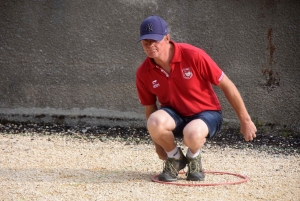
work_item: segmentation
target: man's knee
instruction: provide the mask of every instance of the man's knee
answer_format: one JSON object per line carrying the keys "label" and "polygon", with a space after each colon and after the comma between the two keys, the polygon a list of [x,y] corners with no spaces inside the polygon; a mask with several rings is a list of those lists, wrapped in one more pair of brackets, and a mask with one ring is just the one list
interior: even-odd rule
{"label": "man's knee", "polygon": [[183,132],[183,137],[185,141],[194,142],[203,142],[203,144],[206,140],[206,138],[207,134],[200,132],[196,130],[192,131],[186,132]]}
{"label": "man's knee", "polygon": [[206,141],[206,137],[207,137],[209,131],[207,125],[202,120],[198,119],[191,122],[184,128],[183,133],[184,139],[185,141],[194,142],[199,142],[203,143]]}
{"label": "man's knee", "polygon": [[159,133],[169,131],[174,129],[175,127],[175,122],[165,111],[159,110],[150,115],[147,121],[147,126],[148,130],[150,133],[150,135],[159,134]]}
{"label": "man's knee", "polygon": [[162,123],[162,119],[160,118],[159,117],[156,113],[155,111],[154,113],[152,113],[149,117],[147,121],[147,125],[148,129],[152,129],[155,128],[157,129]]}

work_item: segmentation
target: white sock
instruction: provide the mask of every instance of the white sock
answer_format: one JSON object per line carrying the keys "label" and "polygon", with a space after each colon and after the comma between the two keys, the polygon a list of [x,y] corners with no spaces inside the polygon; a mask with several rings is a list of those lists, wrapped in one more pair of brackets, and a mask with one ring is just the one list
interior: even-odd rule
{"label": "white sock", "polygon": [[197,157],[200,153],[200,149],[195,153],[193,154],[190,150],[189,148],[186,155],[188,158],[193,158]]}
{"label": "white sock", "polygon": [[169,152],[166,152],[168,156],[168,158],[172,158],[179,159],[180,157],[180,152],[178,147],[174,147],[176,148]]}

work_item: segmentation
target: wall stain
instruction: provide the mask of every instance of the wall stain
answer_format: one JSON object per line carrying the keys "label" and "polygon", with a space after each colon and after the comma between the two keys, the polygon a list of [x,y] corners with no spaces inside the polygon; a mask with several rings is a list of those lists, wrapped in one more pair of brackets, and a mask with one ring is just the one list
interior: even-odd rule
{"label": "wall stain", "polygon": [[274,60],[274,53],[276,49],[275,46],[272,41],[273,29],[271,28],[270,27],[267,34],[268,44],[267,50],[269,50],[269,66],[271,66],[275,63]]}
{"label": "wall stain", "polygon": [[268,44],[267,49],[269,53],[268,63],[268,67],[262,70],[262,73],[265,78],[266,78],[266,82],[262,85],[267,87],[268,91],[273,89],[274,87],[279,86],[280,86],[280,78],[279,73],[273,70],[273,65],[277,63],[276,62],[274,59],[274,55],[276,48],[272,41],[273,39],[273,29],[271,28],[269,28],[267,34],[267,38]]}

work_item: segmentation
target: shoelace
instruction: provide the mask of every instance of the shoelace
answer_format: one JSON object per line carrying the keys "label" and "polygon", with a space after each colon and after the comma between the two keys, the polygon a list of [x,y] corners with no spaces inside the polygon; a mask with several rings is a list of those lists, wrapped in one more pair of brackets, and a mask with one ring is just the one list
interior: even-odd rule
{"label": "shoelace", "polygon": [[173,177],[176,177],[178,173],[176,169],[170,161],[166,160],[164,163],[164,167],[163,172],[171,174]]}
{"label": "shoelace", "polygon": [[199,164],[197,160],[192,160],[188,165],[190,174],[191,173],[200,171],[199,170]]}

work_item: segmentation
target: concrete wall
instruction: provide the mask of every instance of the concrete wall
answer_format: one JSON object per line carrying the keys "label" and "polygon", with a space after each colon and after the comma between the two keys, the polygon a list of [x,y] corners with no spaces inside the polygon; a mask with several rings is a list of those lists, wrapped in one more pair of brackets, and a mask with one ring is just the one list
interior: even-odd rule
{"label": "concrete wall", "polygon": [[[139,36],[139,26],[142,20],[152,14],[156,14],[164,18],[169,24],[172,40],[179,42],[187,42],[206,50],[238,87],[253,119],[262,124],[267,123],[299,127],[300,119],[300,0],[251,0],[226,0],[222,1],[186,0],[113,0],[109,1],[79,0],[16,0],[10,1],[0,0],[0,117],[2,121],[8,120],[76,124],[144,125],[143,107],[139,105],[135,87],[135,71],[145,57],[140,44],[135,42]],[[236,116],[220,90],[216,89],[223,106],[224,118],[228,121],[236,121]]]}

